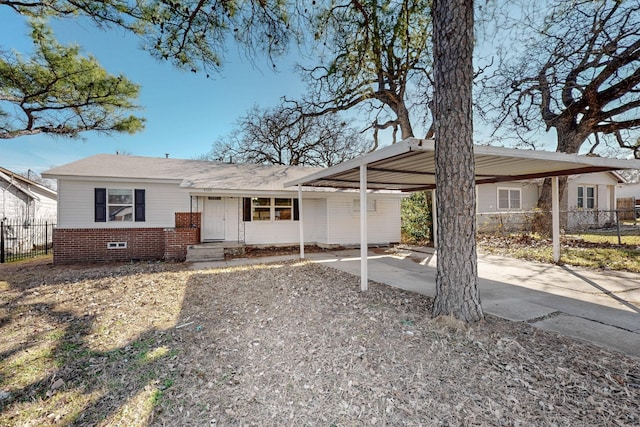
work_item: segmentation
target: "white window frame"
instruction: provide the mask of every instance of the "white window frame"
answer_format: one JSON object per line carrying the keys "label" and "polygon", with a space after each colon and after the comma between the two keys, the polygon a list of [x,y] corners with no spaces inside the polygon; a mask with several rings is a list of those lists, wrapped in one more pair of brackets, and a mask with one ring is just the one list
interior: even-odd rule
{"label": "white window frame", "polygon": [[[497,195],[497,206],[498,210],[505,211],[518,211],[522,209],[522,188],[508,187],[498,187],[496,195]],[[501,203],[500,192],[502,191],[507,191],[507,207],[501,207]],[[517,192],[518,196],[518,207],[512,207],[512,192]]]}
{"label": "white window frame", "polygon": [[[106,216],[108,222],[133,222],[135,218],[135,190],[132,188],[106,188]],[[111,203],[110,198],[110,193],[113,191],[126,191],[130,192],[131,203]],[[128,219],[112,219],[111,211],[111,207],[120,207],[125,209],[129,208],[131,212]]]}
{"label": "white window frame", "polygon": [[[294,221],[294,203],[292,198],[284,197],[251,197],[251,222],[276,221]],[[259,199],[269,199],[269,205],[259,205],[254,203]],[[256,212],[262,211],[266,213],[268,208],[269,217],[256,217]],[[283,212],[286,212],[287,209],[290,213],[289,218],[281,218]],[[277,199],[281,203],[288,200],[289,204],[276,204]]]}
{"label": "white window frame", "polygon": [[[597,210],[597,185],[578,185],[576,192],[577,197],[576,202],[576,206],[578,209],[591,210]],[[591,197],[588,196],[588,190],[593,189],[593,193]],[[588,207],[590,199],[592,202],[592,207]],[[580,194],[582,189],[582,195]]]}

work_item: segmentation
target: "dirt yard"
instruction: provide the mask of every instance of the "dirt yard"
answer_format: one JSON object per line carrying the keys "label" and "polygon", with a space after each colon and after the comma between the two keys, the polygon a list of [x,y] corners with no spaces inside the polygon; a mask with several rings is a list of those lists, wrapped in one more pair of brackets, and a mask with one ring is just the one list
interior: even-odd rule
{"label": "dirt yard", "polygon": [[597,426],[640,425],[640,361],[531,327],[490,317],[468,327],[450,319],[431,319],[429,299],[372,282],[369,292],[361,293],[357,278],[322,265],[295,262],[218,270],[190,270],[187,264],[144,263],[57,267],[48,260],[0,267],[0,426],[84,425],[223,426],[231,425],[284,426],[420,425],[425,426]]}

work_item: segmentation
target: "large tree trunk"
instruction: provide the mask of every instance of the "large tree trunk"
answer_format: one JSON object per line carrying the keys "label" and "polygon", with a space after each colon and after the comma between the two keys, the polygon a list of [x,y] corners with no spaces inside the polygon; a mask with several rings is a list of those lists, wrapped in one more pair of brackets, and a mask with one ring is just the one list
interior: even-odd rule
{"label": "large tree trunk", "polygon": [[434,101],[437,214],[438,225],[436,291],[433,310],[433,316],[450,315],[467,322],[482,320],[483,316],[478,288],[476,243],[475,198],[475,171],[473,146],[472,91],[473,68],[472,64],[473,42],[473,0],[436,0],[433,7],[434,35],[434,61],[435,97]]}
{"label": "large tree trunk", "polygon": [[396,112],[401,130],[402,140],[406,139],[410,137],[414,137],[414,133],[411,124],[408,110],[405,104],[401,103],[398,107],[398,111]]}

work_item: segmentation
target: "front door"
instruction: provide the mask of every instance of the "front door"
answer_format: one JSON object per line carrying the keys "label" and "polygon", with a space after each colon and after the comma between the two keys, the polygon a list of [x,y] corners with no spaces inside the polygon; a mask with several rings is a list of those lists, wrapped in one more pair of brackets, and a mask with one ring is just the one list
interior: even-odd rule
{"label": "front door", "polygon": [[202,241],[225,240],[225,202],[223,198],[219,197],[206,197],[205,199],[203,220],[202,229]]}

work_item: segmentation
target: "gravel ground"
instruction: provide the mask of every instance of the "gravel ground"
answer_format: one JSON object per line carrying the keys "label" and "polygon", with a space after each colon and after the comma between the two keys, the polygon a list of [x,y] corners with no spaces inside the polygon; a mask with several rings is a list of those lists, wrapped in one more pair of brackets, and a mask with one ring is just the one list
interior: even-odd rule
{"label": "gravel ground", "polygon": [[[491,318],[469,326],[448,318],[431,319],[431,299],[371,282],[369,292],[360,293],[358,278],[319,264],[290,262],[229,269],[191,271],[183,264],[124,264],[100,266],[57,267],[47,264],[0,269],[0,356],[0,425],[104,425],[213,426],[217,425],[298,426],[410,425],[577,426],[640,425],[640,361],[520,323]],[[29,354],[48,344],[51,348],[41,368],[29,378],[24,378],[24,367],[37,365]]]}

